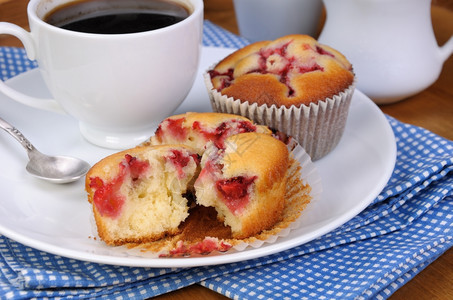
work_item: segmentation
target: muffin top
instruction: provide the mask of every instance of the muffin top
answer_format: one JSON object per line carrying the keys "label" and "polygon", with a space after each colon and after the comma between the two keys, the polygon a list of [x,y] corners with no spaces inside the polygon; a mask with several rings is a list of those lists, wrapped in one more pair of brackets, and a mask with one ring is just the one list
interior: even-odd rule
{"label": "muffin top", "polygon": [[320,44],[313,38],[307,35],[288,35],[272,41],[262,41],[251,44],[232,53],[217,64],[209,73],[213,87],[223,95],[246,102],[252,103],[290,107],[294,106],[306,105],[330,98],[346,89],[353,83],[354,75],[350,62],[338,51],[328,46]]}

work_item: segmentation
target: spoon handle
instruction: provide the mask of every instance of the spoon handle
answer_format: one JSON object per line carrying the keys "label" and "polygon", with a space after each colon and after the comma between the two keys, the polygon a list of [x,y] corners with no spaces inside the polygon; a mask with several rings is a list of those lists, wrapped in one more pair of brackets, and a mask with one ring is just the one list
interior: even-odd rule
{"label": "spoon handle", "polygon": [[19,141],[24,148],[29,152],[35,150],[34,146],[30,143],[28,139],[16,128],[0,117],[0,128],[4,129],[7,132],[11,135],[18,141]]}

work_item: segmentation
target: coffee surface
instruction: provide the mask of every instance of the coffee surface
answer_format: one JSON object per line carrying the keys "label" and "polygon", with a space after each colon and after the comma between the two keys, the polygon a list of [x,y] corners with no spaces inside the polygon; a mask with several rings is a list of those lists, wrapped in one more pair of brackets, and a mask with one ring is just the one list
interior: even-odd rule
{"label": "coffee surface", "polygon": [[141,32],[159,29],[178,23],[189,16],[189,11],[183,6],[173,2],[161,0],[141,0],[137,1],[123,0],[86,0],[82,1],[78,1],[62,6],[58,7],[45,16],[44,21],[55,26],[66,29],[79,32],[101,34],[123,34]]}

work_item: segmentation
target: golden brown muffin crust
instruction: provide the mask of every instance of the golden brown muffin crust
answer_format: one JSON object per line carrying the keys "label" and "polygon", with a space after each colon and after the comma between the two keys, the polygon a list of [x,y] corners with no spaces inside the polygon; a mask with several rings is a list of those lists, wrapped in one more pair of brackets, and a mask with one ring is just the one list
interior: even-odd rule
{"label": "golden brown muffin crust", "polygon": [[229,97],[252,103],[290,107],[292,105],[298,106],[326,99],[348,88],[354,82],[354,76],[351,65],[341,53],[331,47],[320,44],[310,36],[304,35],[289,35],[273,41],[265,41],[252,44],[238,50],[219,62],[210,73],[211,78],[214,88]]}

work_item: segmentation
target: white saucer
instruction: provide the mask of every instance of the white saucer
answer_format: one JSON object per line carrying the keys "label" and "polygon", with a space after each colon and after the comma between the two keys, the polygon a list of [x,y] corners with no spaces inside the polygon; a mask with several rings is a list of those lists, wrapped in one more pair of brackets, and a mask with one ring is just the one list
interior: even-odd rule
{"label": "white saucer", "polygon": [[[382,190],[392,174],[396,157],[396,146],[393,132],[385,117],[378,107],[360,91],[356,91],[351,104],[350,112],[343,137],[334,151],[315,163],[321,176],[324,193],[319,201],[311,203],[303,213],[299,228],[291,231],[289,235],[279,239],[274,243],[238,252],[234,251],[214,256],[183,258],[149,258],[125,254],[92,238],[95,234],[91,222],[91,208],[86,198],[83,181],[65,185],[52,185],[29,176],[24,169],[28,158],[20,145],[6,133],[0,133],[0,207],[0,233],[23,244],[58,255],[93,262],[130,266],[153,267],[188,267],[236,262],[276,253],[308,242],[342,225],[366,208]],[[97,147],[84,140],[80,134],[77,121],[68,116],[43,111],[24,106],[0,95],[1,116],[17,127],[40,150],[45,153],[77,156],[93,164],[114,151]],[[230,53],[234,49],[203,48],[200,71],[192,91],[175,113],[190,111],[212,111],[201,74],[210,65]],[[31,95],[49,97],[38,71],[32,70],[9,80],[8,84]]]}

